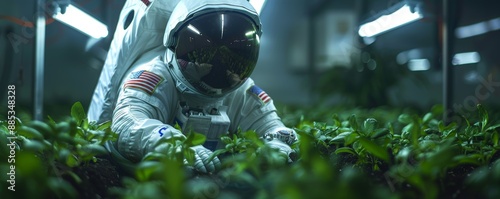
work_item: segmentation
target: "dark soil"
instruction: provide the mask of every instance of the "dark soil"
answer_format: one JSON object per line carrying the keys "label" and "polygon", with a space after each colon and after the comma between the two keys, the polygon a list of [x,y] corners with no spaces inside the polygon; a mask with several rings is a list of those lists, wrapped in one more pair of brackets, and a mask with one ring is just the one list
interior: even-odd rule
{"label": "dark soil", "polygon": [[116,198],[111,195],[109,191],[114,187],[121,187],[121,181],[120,174],[115,165],[106,157],[99,157],[96,162],[91,162],[82,165],[78,167],[74,168],[73,172],[80,177],[81,181],[80,183],[74,182],[76,181],[70,178],[66,178],[75,188],[77,190],[79,198],[85,199],[90,198],[96,199],[105,198]]}

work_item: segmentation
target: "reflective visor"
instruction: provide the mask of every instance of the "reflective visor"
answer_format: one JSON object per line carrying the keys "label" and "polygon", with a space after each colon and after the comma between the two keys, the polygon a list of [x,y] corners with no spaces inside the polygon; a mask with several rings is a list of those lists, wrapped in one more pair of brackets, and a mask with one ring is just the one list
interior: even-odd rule
{"label": "reflective visor", "polygon": [[259,40],[254,23],[247,17],[241,14],[233,12],[220,12],[201,15],[187,22],[177,33],[177,44],[175,50],[176,59],[178,62],[179,69],[192,86],[202,93],[207,95],[214,96],[225,94],[240,86],[251,74],[257,62],[259,50]]}

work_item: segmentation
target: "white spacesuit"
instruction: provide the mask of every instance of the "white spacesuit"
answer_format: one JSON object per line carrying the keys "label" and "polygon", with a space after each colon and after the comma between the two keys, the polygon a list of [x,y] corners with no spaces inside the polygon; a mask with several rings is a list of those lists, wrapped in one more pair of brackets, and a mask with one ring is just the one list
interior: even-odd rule
{"label": "white spacesuit", "polygon": [[[208,139],[203,146],[193,146],[196,156],[194,168],[202,172],[213,172],[220,163],[218,159],[207,161],[212,151],[222,146],[219,137],[230,132],[254,130],[265,140],[268,145],[288,155],[293,151],[290,146],[298,138],[293,130],[284,126],[277,114],[271,98],[253,82],[250,76],[257,62],[261,31],[260,20],[254,8],[245,0],[180,0],[173,9],[164,30],[163,45],[148,47],[142,54],[119,51],[118,55],[108,54],[108,59],[118,60],[121,55],[124,59],[135,60],[123,68],[103,69],[101,77],[107,84],[99,83],[93,98],[88,118],[102,122],[112,118],[112,130],[120,135],[117,141],[106,146],[112,155],[123,165],[130,165],[138,161],[149,152],[162,149],[154,148],[160,140],[175,137],[184,138],[184,134],[172,126],[177,123],[181,126],[183,132],[194,131],[205,135]],[[155,0],[152,4],[169,0]],[[128,44],[114,45],[120,47]],[[131,23],[136,26],[141,24]]]}

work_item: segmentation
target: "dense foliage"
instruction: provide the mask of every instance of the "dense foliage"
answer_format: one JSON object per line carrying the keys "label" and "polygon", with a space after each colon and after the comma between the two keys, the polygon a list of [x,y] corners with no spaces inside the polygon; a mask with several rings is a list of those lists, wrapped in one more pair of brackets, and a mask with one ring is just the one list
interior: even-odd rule
{"label": "dense foliage", "polygon": [[[222,137],[226,147],[215,152],[223,162],[222,168],[216,173],[204,174],[192,170],[190,166],[195,156],[189,147],[203,143],[205,139],[201,134],[190,133],[185,140],[173,139],[160,144],[168,146],[163,153],[150,153],[139,163],[132,174],[120,172],[120,182],[116,184],[83,184],[88,173],[80,172],[83,167],[101,163],[108,160],[103,143],[116,138],[109,128],[109,124],[96,124],[87,120],[80,103],[76,103],[71,110],[71,118],[59,123],[50,119],[46,122],[17,121],[15,193],[6,188],[10,186],[4,174],[1,178],[1,198],[13,196],[25,198],[70,198],[87,197],[136,198],[500,198],[500,167],[499,152],[500,122],[491,117],[483,106],[477,105],[477,117],[464,118],[463,122],[447,124],[440,120],[443,110],[438,105],[428,113],[421,115],[411,111],[379,108],[371,110],[285,110],[281,112],[284,123],[295,128],[301,139],[292,146],[298,152],[290,157],[294,162],[288,164],[282,154],[266,146],[254,132],[241,132]],[[7,124],[3,122],[0,135],[0,157],[6,161],[10,151]],[[92,189],[82,189],[81,186],[105,186],[106,193],[81,193]],[[0,173],[9,173],[9,163],[0,160]],[[92,175],[103,175],[110,172],[97,172]]]}

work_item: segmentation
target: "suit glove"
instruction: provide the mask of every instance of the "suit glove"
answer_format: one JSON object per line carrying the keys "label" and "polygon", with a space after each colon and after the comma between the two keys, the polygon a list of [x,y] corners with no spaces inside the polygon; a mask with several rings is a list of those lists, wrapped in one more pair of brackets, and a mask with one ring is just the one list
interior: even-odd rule
{"label": "suit glove", "polygon": [[221,164],[220,160],[216,157],[209,161],[209,157],[214,153],[212,151],[208,149],[201,145],[197,145],[199,146],[194,146],[190,148],[193,149],[195,153],[195,157],[194,166],[193,164],[194,169],[200,172],[207,173],[213,172],[220,168]]}

